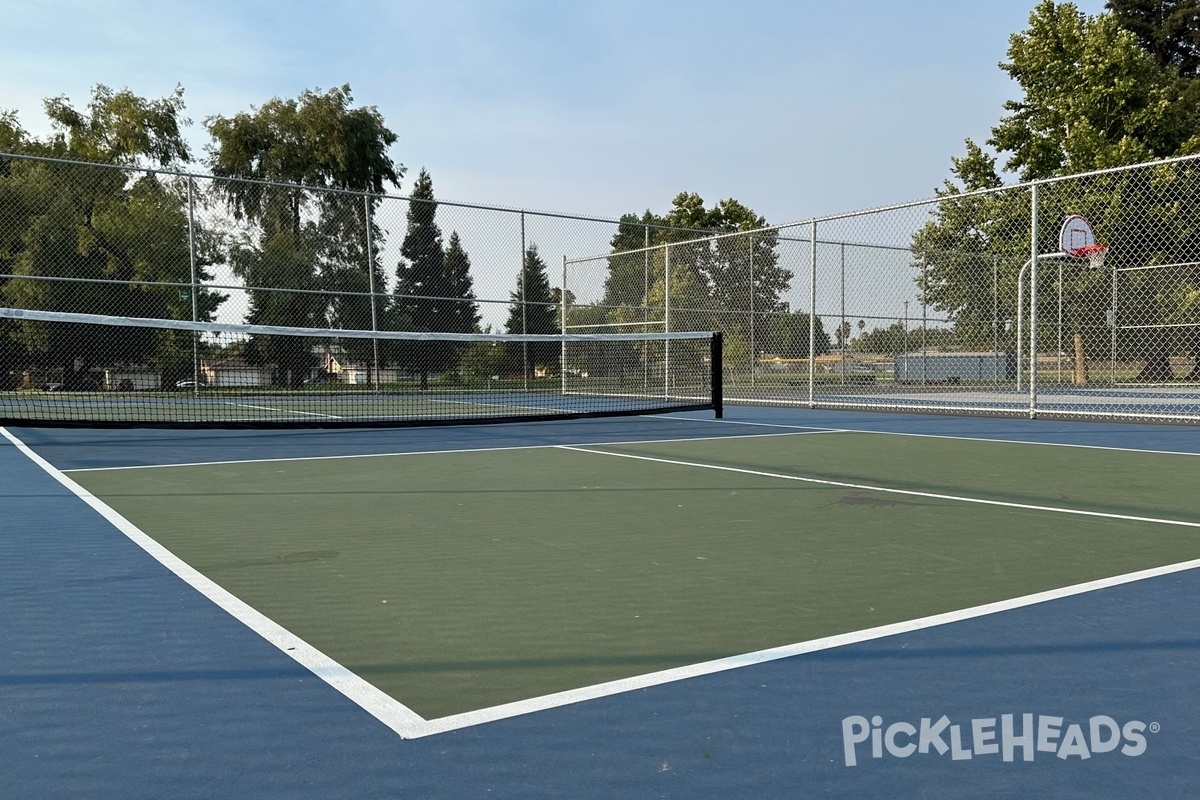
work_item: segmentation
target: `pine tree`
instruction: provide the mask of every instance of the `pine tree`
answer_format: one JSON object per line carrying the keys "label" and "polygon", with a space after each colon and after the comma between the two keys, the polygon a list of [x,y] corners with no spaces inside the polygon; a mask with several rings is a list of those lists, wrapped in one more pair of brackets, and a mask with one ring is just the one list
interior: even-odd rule
{"label": "pine tree", "polygon": [[1200,77],[1200,0],[1109,0],[1106,6],[1120,25],[1135,34],[1142,46],[1152,54],[1160,67],[1176,66],[1181,76],[1188,78]]}
{"label": "pine tree", "polygon": [[[412,192],[407,219],[407,228],[396,273],[397,282],[393,298],[392,316],[405,320],[407,329],[419,331],[455,331],[452,295],[447,277],[441,231],[435,220],[437,205],[434,199],[432,180],[427,170],[421,169]],[[453,363],[454,352],[450,342],[406,342],[389,355],[391,359],[420,374],[421,389],[428,388],[429,373],[441,371]]]}
{"label": "pine tree", "polygon": [[469,333],[478,332],[481,319],[470,272],[470,259],[463,247],[458,233],[454,230],[451,234],[445,253],[444,262],[449,292],[447,296],[457,301],[447,309],[452,319],[447,330],[459,333]]}
{"label": "pine tree", "polygon": [[[560,334],[558,309],[551,292],[546,264],[539,255],[536,244],[531,244],[526,251],[522,270],[516,290],[512,293],[506,329],[507,333]],[[548,373],[555,373],[558,369],[561,348],[557,342],[532,342],[528,343],[514,343],[507,351],[507,365],[510,370],[524,372],[527,377],[535,370],[543,370]]]}

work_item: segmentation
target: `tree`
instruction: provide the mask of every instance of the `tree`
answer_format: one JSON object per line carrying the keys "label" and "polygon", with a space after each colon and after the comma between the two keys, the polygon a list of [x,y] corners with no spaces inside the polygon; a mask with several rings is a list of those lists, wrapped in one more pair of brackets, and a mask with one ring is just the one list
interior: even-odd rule
{"label": "tree", "polygon": [[877,327],[868,332],[863,333],[851,346],[853,352],[867,354],[894,354],[920,351],[924,349],[952,350],[958,345],[958,340],[953,330],[945,328],[921,328],[919,324],[914,328],[901,320],[884,327]]}
{"label": "tree", "polygon": [[847,320],[840,323],[835,331],[838,349],[843,350],[847,347],[850,341],[852,326]]}
{"label": "tree", "polygon": [[[407,227],[396,272],[397,281],[393,301],[394,313],[405,319],[411,330],[458,333],[471,333],[477,331],[480,319],[470,274],[470,261],[457,232],[453,232],[448,245],[443,246],[442,233],[435,220],[437,207],[431,177],[423,168],[417,179],[409,205]],[[447,341],[404,343],[396,357],[409,368],[419,373],[421,389],[428,388],[429,373],[445,371],[455,366],[463,349],[458,343]]]}
{"label": "tree", "polygon": [[647,210],[640,218],[634,214],[625,214],[620,218],[617,231],[610,242],[610,248],[613,254],[608,260],[608,273],[606,277],[603,306],[608,309],[626,306],[631,308],[644,306],[649,286],[649,265],[652,254],[644,249],[655,243],[660,232],[650,226],[662,226],[663,220]]}
{"label": "tree", "polygon": [[[690,257],[683,263],[697,271],[708,288],[714,309],[724,311],[754,311],[759,314],[774,313],[783,309],[778,297],[790,286],[791,273],[778,265],[776,246],[778,235],[775,230],[764,230],[761,234],[732,237],[724,236],[712,240],[710,246],[685,247],[681,250]],[[748,233],[767,227],[766,219],[733,198],[719,201],[706,210],[703,199],[696,193],[681,193],[674,198],[671,209],[664,218],[667,225],[711,231],[718,234]],[[677,267],[673,254],[672,267]]]}
{"label": "tree", "polygon": [[445,267],[449,292],[447,296],[455,301],[448,306],[447,312],[450,319],[447,324],[447,330],[457,333],[478,333],[481,320],[477,299],[474,292],[470,258],[463,246],[458,231],[452,231],[446,250],[445,259]]}
{"label": "tree", "polygon": [[1072,3],[1042,0],[1031,14],[1029,30],[1011,37],[1008,62],[1000,67],[1021,86],[1024,98],[1003,105],[1009,113],[993,130],[989,143],[1000,152],[1011,153],[1004,169],[1018,172],[1024,181],[1171,156],[1196,143],[1197,107],[1182,96],[1185,86],[1176,69],[1160,67],[1113,15],[1104,14],[1092,17],[1080,13]]}
{"label": "tree", "polygon": [[[361,294],[373,284],[379,292],[385,284],[375,255],[382,247],[382,230],[373,223],[374,210],[386,184],[397,186],[405,168],[391,160],[387,150],[397,139],[375,107],[352,107],[353,98],[349,84],[324,92],[306,90],[295,100],[273,99],[251,113],[210,117],[205,124],[214,141],[209,160],[211,171],[220,178],[215,189],[236,218],[253,224],[256,233],[238,251],[233,268],[252,288],[249,322],[291,326],[313,326],[328,322],[365,329],[375,299],[364,304]],[[298,386],[312,366],[311,342],[266,343],[247,352],[261,358],[286,358],[278,364],[279,379]],[[265,288],[357,292],[360,298],[340,294],[334,303],[297,293],[282,296]],[[360,358],[365,356],[366,340],[353,340],[344,346]],[[375,242],[371,256],[365,251],[368,236]],[[349,195],[345,191],[369,194]]]}
{"label": "tree", "polygon": [[1155,61],[1160,67],[1175,66],[1183,77],[1194,78],[1200,70],[1200,0],[1109,0],[1106,5],[1118,23],[1136,36],[1140,45],[1154,56]]}
{"label": "tree", "polygon": [[[1010,37],[1009,60],[1000,67],[1021,85],[1023,98],[1005,103],[1007,113],[993,129],[987,144],[1007,157],[1002,171],[1017,173],[1023,180],[1034,180],[1186,153],[1200,149],[1200,108],[1175,64],[1160,65],[1116,14],[1082,15],[1073,4],[1042,0],[1032,12],[1028,29]],[[1017,191],[961,196],[974,190],[1001,186],[995,158],[968,139],[965,157],[953,159],[953,180],[944,184],[937,215],[913,237],[919,286],[925,301],[954,317],[963,344],[989,342],[998,334],[994,305],[1000,304],[1000,319],[1014,319],[1017,274],[1028,256],[1029,197]],[[1108,174],[1073,183],[1044,185],[1039,200],[1039,218],[1050,219],[1070,213],[1084,213],[1112,246],[1111,266],[1196,261],[1186,255],[1195,248],[1186,237],[1171,239],[1164,231],[1196,229],[1192,202],[1175,202],[1162,191],[1172,181],[1185,182],[1196,167],[1184,164],[1162,174],[1149,170]],[[1065,288],[1067,323],[1089,343],[1099,342],[1109,290],[1107,276],[1075,270]],[[1141,275],[1136,302],[1125,310],[1125,324],[1154,324],[1179,313],[1178,289],[1199,285],[1200,274]],[[1141,380],[1169,379],[1169,338],[1148,329],[1127,334],[1126,351],[1142,360]],[[980,270],[998,269],[999,296],[978,280]],[[1041,253],[1057,247],[1048,229],[1038,247]]]}
{"label": "tree", "polygon": [[629,323],[648,320],[655,315],[645,308],[666,300],[665,253],[661,248],[645,252],[646,241],[652,246],[670,244],[672,329],[719,329],[738,333],[752,341],[760,317],[784,311],[779,298],[790,285],[792,273],[778,265],[776,230],[763,230],[762,234],[717,238],[712,235],[754,231],[766,228],[766,220],[735,199],[724,199],[706,209],[702,196],[684,191],[673,199],[671,209],[662,217],[647,211],[640,217],[630,214],[623,216],[612,240],[603,305],[616,322]]}
{"label": "tree", "polygon": [[797,312],[772,316],[768,321],[761,350],[783,358],[793,359],[824,355],[830,351],[830,338],[823,325],[821,318],[817,317],[814,322],[814,335],[811,341],[816,345],[810,347],[810,318],[807,312]]}
{"label": "tree", "polygon": [[[94,88],[87,110],[76,110],[64,96],[44,102],[53,131],[48,140],[33,139],[21,128],[15,114],[0,114],[0,149],[18,154],[95,162],[91,164],[6,159],[0,167],[0,203],[7,216],[1,257],[7,273],[20,276],[0,286],[5,302],[23,308],[158,318],[192,319],[191,296],[155,283],[191,283],[191,249],[184,182],[139,168],[175,167],[191,157],[181,134],[182,88],[162,100],[146,100],[126,89],[116,92],[102,85]],[[6,328],[35,366],[61,373],[67,386],[88,384],[90,368],[110,363],[153,363],[167,380],[190,371],[192,336],[143,328],[122,330],[118,336],[103,328],[83,328],[76,324],[23,322]],[[196,221],[194,227],[199,279],[210,279],[205,268],[221,259],[214,236]],[[210,319],[224,296],[203,289],[196,299],[199,320]],[[43,277],[90,279],[95,283],[47,281]]]}
{"label": "tree", "polygon": [[[505,326],[506,332],[514,334],[557,334],[561,332],[556,314],[558,305],[551,293],[547,267],[539,253],[536,244],[530,244],[527,249],[516,289],[510,295],[509,315]],[[520,371],[526,374],[539,369],[551,374],[558,370],[561,350],[558,342],[512,342],[506,353],[507,368],[512,372]]]}

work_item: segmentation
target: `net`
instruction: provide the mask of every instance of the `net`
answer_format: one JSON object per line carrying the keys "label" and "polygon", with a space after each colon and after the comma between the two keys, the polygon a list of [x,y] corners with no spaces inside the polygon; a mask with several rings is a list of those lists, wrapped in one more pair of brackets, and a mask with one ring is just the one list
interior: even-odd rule
{"label": "net", "polygon": [[721,410],[721,336],[710,332],[540,335],[362,331],[198,322],[0,308],[0,425],[227,427],[344,427],[446,424],[624,415],[705,409]]}
{"label": "net", "polygon": [[1098,270],[1103,268],[1108,250],[1108,246],[1101,244],[1092,244],[1077,249],[1073,254],[1076,258],[1086,258],[1089,263],[1089,268]]}

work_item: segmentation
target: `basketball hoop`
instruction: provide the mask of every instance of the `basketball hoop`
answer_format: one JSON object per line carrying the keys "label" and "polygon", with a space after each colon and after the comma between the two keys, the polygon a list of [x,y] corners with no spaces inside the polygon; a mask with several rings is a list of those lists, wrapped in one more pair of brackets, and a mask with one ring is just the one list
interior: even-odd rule
{"label": "basketball hoop", "polygon": [[1098,244],[1093,244],[1078,248],[1073,255],[1078,258],[1087,258],[1090,269],[1102,269],[1104,265],[1106,255],[1109,249],[1108,245]]}
{"label": "basketball hoop", "polygon": [[1077,259],[1087,259],[1092,269],[1103,269],[1108,246],[1097,242],[1090,224],[1084,217],[1077,215],[1071,215],[1065,219],[1060,232],[1060,250],[1064,255]]}

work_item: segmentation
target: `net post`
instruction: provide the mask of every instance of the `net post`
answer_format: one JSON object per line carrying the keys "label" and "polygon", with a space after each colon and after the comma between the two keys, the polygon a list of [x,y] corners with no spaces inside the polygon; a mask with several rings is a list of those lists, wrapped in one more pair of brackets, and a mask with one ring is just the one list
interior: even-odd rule
{"label": "net post", "polygon": [[714,331],[711,340],[711,394],[715,417],[719,419],[723,418],[723,333],[719,331]]}

